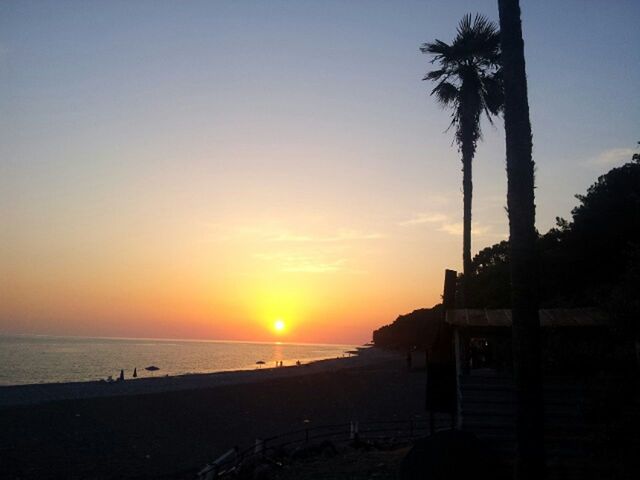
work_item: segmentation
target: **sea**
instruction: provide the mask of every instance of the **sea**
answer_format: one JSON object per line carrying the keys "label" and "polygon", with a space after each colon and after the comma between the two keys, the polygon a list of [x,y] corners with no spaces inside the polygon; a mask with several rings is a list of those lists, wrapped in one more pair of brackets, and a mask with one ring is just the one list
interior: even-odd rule
{"label": "sea", "polygon": [[[0,335],[0,385],[16,385],[65,382],[92,381],[111,378],[117,379],[122,369],[126,379],[131,378],[136,368],[138,378],[199,373],[206,373],[274,367],[280,362],[285,366],[325,359],[342,357],[356,346],[350,345],[272,343],[217,341],[117,338],[98,338],[28,335]],[[149,367],[158,367],[155,371],[146,370]]]}

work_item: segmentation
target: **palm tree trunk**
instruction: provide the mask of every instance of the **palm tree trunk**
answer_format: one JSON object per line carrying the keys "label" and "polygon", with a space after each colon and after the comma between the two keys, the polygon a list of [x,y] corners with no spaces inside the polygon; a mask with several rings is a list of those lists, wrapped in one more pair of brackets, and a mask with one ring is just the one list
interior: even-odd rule
{"label": "palm tree trunk", "polygon": [[471,257],[471,236],[472,204],[473,189],[472,178],[472,164],[475,151],[475,143],[473,138],[474,122],[474,116],[469,112],[467,107],[467,112],[464,112],[460,120],[461,124],[462,140],[461,144],[463,181],[463,271],[462,294],[462,301],[463,307],[468,307],[470,295]]}
{"label": "palm tree trunk", "polygon": [[542,384],[540,353],[540,325],[538,313],[538,274],[537,270],[534,189],[534,163],[532,159],[532,141],[527,92],[527,88],[519,0],[498,0],[500,21],[505,102],[506,159],[507,163],[508,187],[507,200],[509,217],[510,237],[513,354],[517,404],[516,431],[517,445],[515,479],[544,479],[544,442]]}
{"label": "palm tree trunk", "polygon": [[463,307],[469,307],[470,292],[471,258],[471,227],[472,205],[473,186],[472,181],[472,171],[473,151],[467,147],[463,146],[462,150],[463,176],[463,275]]}

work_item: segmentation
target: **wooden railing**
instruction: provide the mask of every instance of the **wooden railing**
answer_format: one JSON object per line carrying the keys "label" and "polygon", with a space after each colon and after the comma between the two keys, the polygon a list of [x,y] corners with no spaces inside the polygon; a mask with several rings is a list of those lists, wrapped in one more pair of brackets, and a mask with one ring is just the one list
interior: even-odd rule
{"label": "wooden railing", "polygon": [[[279,459],[286,450],[296,446],[314,443],[322,440],[341,441],[370,441],[390,439],[399,440],[409,440],[430,434],[430,424],[429,419],[419,419],[359,422],[315,426],[304,428],[257,440],[253,446],[240,450],[235,448],[227,451],[217,459],[204,467],[198,474],[200,480],[209,480],[226,477],[238,471],[242,464],[254,460],[262,460],[266,462],[281,466]],[[441,424],[449,426],[449,420],[443,418]]]}

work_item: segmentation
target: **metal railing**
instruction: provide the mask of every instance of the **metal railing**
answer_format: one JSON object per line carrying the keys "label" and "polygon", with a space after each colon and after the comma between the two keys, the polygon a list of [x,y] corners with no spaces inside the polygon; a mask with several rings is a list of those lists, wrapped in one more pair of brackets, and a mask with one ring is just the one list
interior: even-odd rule
{"label": "metal railing", "polygon": [[391,439],[398,440],[410,440],[430,433],[430,419],[410,419],[408,420],[397,420],[357,422],[323,425],[304,428],[257,440],[253,446],[241,450],[236,448],[230,449],[213,462],[205,466],[198,474],[198,478],[202,480],[210,480],[229,476],[237,472],[243,463],[256,459],[282,466],[278,459],[283,457],[283,453],[289,448],[323,440],[344,441],[378,441]]}

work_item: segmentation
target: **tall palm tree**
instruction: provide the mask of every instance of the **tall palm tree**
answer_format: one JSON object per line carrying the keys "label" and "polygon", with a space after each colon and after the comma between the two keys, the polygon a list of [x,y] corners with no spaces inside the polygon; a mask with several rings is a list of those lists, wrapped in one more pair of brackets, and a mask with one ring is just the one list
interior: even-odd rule
{"label": "tall palm tree", "polygon": [[508,186],[507,199],[510,233],[510,247],[513,355],[517,405],[516,425],[517,451],[515,476],[519,480],[544,478],[544,442],[542,388],[540,349],[540,326],[538,310],[538,274],[537,270],[534,189],[534,163],[532,157],[532,139],[528,100],[519,0],[498,0],[500,22],[504,87],[504,111]]}
{"label": "tall palm tree", "polygon": [[450,128],[455,126],[455,140],[462,155],[463,191],[463,302],[469,298],[468,279],[471,274],[471,225],[472,187],[472,163],[478,141],[481,137],[480,118],[483,111],[492,124],[492,117],[498,114],[502,106],[503,97],[499,67],[500,48],[499,33],[496,25],[483,16],[467,14],[463,17],[458,26],[456,36],[450,45],[437,39],[432,43],[425,43],[419,48],[422,52],[433,56],[431,63],[437,64],[438,68],[428,73],[423,79],[437,82],[431,93],[443,107],[452,109],[452,118]]}

